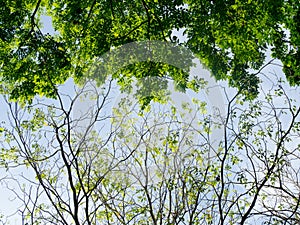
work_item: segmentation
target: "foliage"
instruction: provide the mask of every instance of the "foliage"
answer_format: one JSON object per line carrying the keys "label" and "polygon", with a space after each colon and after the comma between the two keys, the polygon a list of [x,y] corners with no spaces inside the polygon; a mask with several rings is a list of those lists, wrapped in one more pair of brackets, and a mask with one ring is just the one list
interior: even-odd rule
{"label": "foliage", "polygon": [[257,72],[252,71],[257,70],[261,71],[265,62],[267,50],[271,48],[273,58],[280,59],[283,64],[283,69],[287,78],[291,85],[299,85],[300,80],[299,67],[299,56],[300,32],[299,16],[300,14],[298,1],[284,1],[280,0],[272,1],[242,1],[238,0],[232,1],[203,1],[199,2],[191,0],[187,2],[191,20],[187,27],[188,45],[203,61],[210,68],[217,79],[227,79],[231,85],[238,88],[251,98],[257,95],[259,79]]}
{"label": "foliage", "polygon": [[[0,9],[0,90],[9,109],[9,120],[1,122],[0,133],[0,166],[6,169],[6,175],[1,178],[1,184],[11,191],[20,205],[15,214],[20,216],[23,224],[158,224],[294,224],[300,222],[299,145],[299,101],[292,98],[299,95],[299,87],[295,88],[294,95],[290,95],[288,85],[280,78],[264,75],[263,70],[270,65],[281,66],[286,79],[292,87],[300,85],[299,20],[299,4],[297,0],[247,0],[202,1],[188,0],[143,0],[139,1],[93,0],[80,1],[76,0],[3,0]],[[189,49],[207,66],[217,80],[227,80],[230,86],[238,89],[226,94],[226,115],[211,112],[207,107],[210,103],[197,100],[174,107],[169,101],[167,80],[172,79],[180,91],[193,90],[197,92],[205,86],[205,81],[199,78],[191,79],[187,71],[193,64]],[[115,94],[115,80],[123,93],[137,88],[134,102],[128,98],[122,99],[112,112],[108,109]],[[76,115],[76,104],[88,95],[93,104],[87,113]],[[51,16],[55,34],[49,34],[42,31],[41,15]],[[83,88],[71,92],[62,85],[70,77]],[[260,89],[260,82],[264,76],[269,77],[270,89]],[[9,218],[1,217],[1,223],[6,223]],[[222,135],[215,137],[216,130],[221,131]],[[156,41],[162,41],[159,46],[152,44]],[[86,82],[92,78],[97,84]],[[106,79],[110,72],[113,80]],[[185,46],[180,49],[169,46]],[[178,35],[174,30],[184,31]],[[272,58],[267,60],[269,52]]]}
{"label": "foliage", "polygon": [[[291,85],[299,85],[299,59],[300,25],[298,0],[285,1],[281,0],[271,1],[265,0],[253,1],[227,0],[222,1],[166,0],[154,1],[150,0],[132,1],[97,0],[78,1],[59,0],[15,1],[4,0],[1,5],[0,25],[1,23],[0,50],[2,91],[10,94],[10,98],[29,102],[36,94],[55,97],[56,85],[64,82],[67,78],[72,77],[78,82],[83,79],[87,70],[93,62],[114,47],[137,41],[158,40],[176,43],[180,42],[179,36],[174,34],[174,30],[185,29],[187,40],[182,44],[189,47],[194,53],[212,72],[216,79],[223,79],[228,80],[230,85],[238,88],[249,100],[258,95],[259,72],[273,61],[265,62],[267,50],[271,49],[272,57],[278,59],[282,62],[285,75]],[[187,87],[188,76],[183,74],[181,70],[176,70],[168,65],[142,63],[118,72],[116,79],[120,73],[138,77],[144,77],[150,75],[147,71],[151,70],[153,75],[168,74],[173,79],[179,83],[183,90]],[[52,19],[55,34],[46,34],[41,31],[41,15],[49,15]]]}

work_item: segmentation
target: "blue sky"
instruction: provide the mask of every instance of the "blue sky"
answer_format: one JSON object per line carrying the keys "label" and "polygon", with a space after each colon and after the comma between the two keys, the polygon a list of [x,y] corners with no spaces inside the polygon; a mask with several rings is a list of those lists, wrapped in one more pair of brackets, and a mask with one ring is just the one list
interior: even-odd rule
{"label": "blue sky", "polygon": [[[14,198],[12,192],[3,188],[0,192],[0,200],[1,198],[0,207],[0,213],[7,215],[14,213],[17,209],[18,204],[17,201],[10,201]],[[209,102],[217,104],[220,108],[223,100],[220,98],[224,98],[224,96],[217,92],[221,90],[213,90],[210,95],[202,95],[201,99],[202,98],[206,98]],[[42,32],[47,33],[54,34],[54,31],[51,25],[51,21],[50,17],[42,16],[42,21],[44,25]],[[275,73],[279,75],[279,76],[283,76],[283,74],[280,67],[276,66],[268,66],[264,71],[267,78],[269,75],[270,71]],[[0,121],[7,121],[6,113],[4,113],[6,105],[1,97],[0,103],[2,111],[0,115]],[[190,100],[194,97],[194,93],[188,92],[185,94],[177,95],[173,98],[179,99],[181,98],[184,100]],[[74,85],[72,81],[73,80],[69,80],[63,88],[65,92],[69,92],[72,93]],[[19,215],[13,216],[10,220],[11,224],[21,224],[19,219],[21,219]],[[25,176],[34,177],[31,173],[22,168],[15,170],[16,173],[23,172]],[[271,87],[271,83],[266,82],[262,87],[263,89]],[[0,178],[4,177],[7,173],[4,169],[0,169],[1,174]],[[219,82],[224,86],[225,86],[230,93],[235,93],[227,87],[226,82]],[[299,92],[295,91],[292,95],[296,97],[299,96]],[[84,102],[82,105],[78,106],[78,108],[85,108]],[[207,70],[205,76],[209,76],[209,72]],[[212,79],[211,84],[213,87],[214,82]],[[115,100],[117,101],[118,96]],[[212,107],[213,104],[209,106]],[[267,61],[270,59],[269,57]]]}

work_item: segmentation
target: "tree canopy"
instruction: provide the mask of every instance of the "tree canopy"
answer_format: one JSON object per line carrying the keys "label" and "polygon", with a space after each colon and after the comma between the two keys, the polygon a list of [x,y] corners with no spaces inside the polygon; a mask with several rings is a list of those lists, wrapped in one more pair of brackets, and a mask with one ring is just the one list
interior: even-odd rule
{"label": "tree canopy", "polygon": [[[12,99],[28,101],[36,94],[55,97],[56,85],[64,82],[67,78],[72,77],[78,82],[83,79],[87,69],[96,59],[113,48],[128,43],[136,41],[159,40],[179,44],[179,36],[174,34],[174,30],[184,29],[187,40],[180,44],[188,47],[212,72],[213,76],[217,79],[227,80],[231,86],[236,87],[248,98],[255,98],[258,92],[259,72],[273,61],[266,61],[266,54],[270,50],[273,58],[281,61],[285,75],[291,85],[300,85],[300,55],[299,51],[300,35],[300,15],[299,2],[295,0],[267,0],[251,1],[227,0],[219,1],[171,0],[143,0],[139,1],[91,0],[84,1],[74,0],[70,1],[66,0],[19,0],[13,1],[5,0],[1,2],[0,25],[0,53],[1,67],[0,72],[2,91],[9,93]],[[158,64],[140,63],[138,67],[145,70],[138,70],[135,66],[121,72],[130,76],[142,77],[151,75],[160,76],[167,74],[178,83],[183,89],[187,87],[188,76],[179,71],[174,72],[174,67]],[[41,15],[47,15],[52,18],[53,26],[57,32],[53,35],[41,32]]]}
{"label": "tree canopy", "polygon": [[[15,211],[9,215],[0,216],[0,224],[7,224],[12,217],[19,217],[23,224],[95,225],[100,224],[144,225],[197,224],[270,224],[295,224],[300,222],[300,142],[300,107],[299,103],[300,63],[299,43],[300,9],[298,0],[225,0],[221,1],[189,0],[12,0],[2,0],[0,8],[0,91],[4,101],[0,103],[8,110],[7,117],[2,113],[0,128],[0,170],[7,172],[0,176],[0,185],[11,191],[16,203]],[[217,80],[226,80],[233,89],[216,85],[225,98],[221,110],[209,108],[210,102],[200,97],[198,90],[211,91],[205,80],[191,77],[188,71],[193,65],[193,56],[197,56]],[[188,102],[181,102],[165,95],[169,80],[173,80],[177,89],[192,91],[195,98]],[[42,29],[44,15],[51,17],[54,33],[45,33]],[[135,89],[134,97],[120,98],[118,102],[113,100],[121,91]],[[266,74],[263,70],[268,66],[280,66],[284,74]],[[66,85],[69,77],[80,85],[70,88]],[[84,106],[81,99],[90,101]]]}

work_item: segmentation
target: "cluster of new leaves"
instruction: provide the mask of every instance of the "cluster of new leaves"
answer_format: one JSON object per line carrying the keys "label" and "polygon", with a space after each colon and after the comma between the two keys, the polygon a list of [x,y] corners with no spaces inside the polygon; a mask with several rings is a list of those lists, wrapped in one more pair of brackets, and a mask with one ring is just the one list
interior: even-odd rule
{"label": "cluster of new leaves", "polygon": [[[33,106],[20,108],[14,103],[8,103],[10,107],[11,125],[1,129],[2,140],[1,163],[11,172],[14,167],[31,169],[34,178],[14,174],[12,178],[18,183],[19,191],[11,188],[18,199],[23,203],[17,212],[21,212],[22,219],[33,224],[170,224],[252,224],[256,222],[267,224],[294,224],[299,221],[300,210],[299,205],[300,184],[298,180],[299,176],[299,102],[293,100],[285,89],[286,85],[281,82],[273,85],[269,91],[264,91],[263,98],[250,102],[243,102],[241,93],[227,98],[227,115],[211,114],[206,102],[195,100],[191,103],[183,103],[182,107],[166,104],[152,104],[151,111],[140,112],[138,101],[127,97],[120,99],[114,110],[108,111],[112,103],[110,99],[115,93],[110,82],[100,89],[91,84],[71,95],[58,92],[57,101],[36,99]],[[93,106],[82,113],[78,113],[81,98],[94,102]],[[10,181],[8,176],[5,180],[9,188]],[[221,135],[215,135],[217,131],[221,131]],[[21,185],[23,178],[26,186]]]}

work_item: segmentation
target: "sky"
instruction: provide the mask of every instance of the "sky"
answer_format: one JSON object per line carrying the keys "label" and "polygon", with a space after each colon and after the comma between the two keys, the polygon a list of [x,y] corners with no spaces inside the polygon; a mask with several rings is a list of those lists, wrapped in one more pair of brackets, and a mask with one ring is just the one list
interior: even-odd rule
{"label": "sky", "polygon": [[[170,81],[169,86],[169,90],[172,90],[171,98],[174,99],[173,104],[177,109],[181,108],[181,104],[184,102],[189,102],[192,106],[192,99],[196,98],[204,100],[209,103],[207,108],[212,112],[214,107],[218,107],[223,114],[225,113],[223,106],[223,98],[221,90],[217,87],[214,79],[210,77],[209,71],[203,68],[198,59],[194,62],[198,65],[192,69],[190,74],[192,77],[196,76],[205,78],[208,82],[208,86],[211,86],[211,90],[207,93],[203,91],[199,94],[197,94],[191,91],[187,91],[186,93],[182,93],[174,90],[174,86]],[[0,213],[7,215],[13,215],[18,210],[16,206],[19,205],[17,200],[12,201],[14,197],[13,193],[5,188],[5,184],[17,191],[18,187],[17,187],[15,182],[11,181],[12,182],[2,184],[2,191],[0,191]],[[85,114],[88,107],[90,103],[87,97],[85,100],[75,104],[75,112],[74,116],[77,117]],[[42,22],[45,26],[40,30],[44,33],[55,34],[55,32],[51,24],[51,18],[47,16],[42,16]],[[71,95],[75,94],[74,93],[74,82],[70,78],[61,88],[62,91]],[[23,173],[25,177],[31,177],[31,179],[35,179],[33,174],[28,170],[24,167],[19,169],[11,170],[12,174],[17,173],[15,174]],[[134,98],[134,97],[121,94],[117,92],[112,100],[113,104],[107,107],[116,107],[122,97]],[[9,220],[11,224],[20,224],[20,211],[15,215],[10,217]],[[0,99],[1,108],[4,112],[7,106],[3,98]],[[0,120],[8,122],[8,114],[0,114]],[[7,171],[4,169],[0,169],[0,178],[6,175]],[[217,140],[221,133],[217,131],[215,137]],[[175,34],[182,34],[183,30],[178,31],[174,31]],[[186,38],[182,37],[182,41]],[[66,104],[68,102],[63,102]]]}
{"label": "sky", "polygon": [[[209,71],[205,70],[198,62],[198,67],[191,71],[191,75],[199,75],[199,71],[201,71],[200,76],[205,78],[209,80],[209,85],[213,88],[211,88],[209,93],[201,93],[200,96],[195,94],[190,91],[184,93],[172,92],[172,98],[177,100],[174,103],[177,108],[179,107],[182,101],[186,101],[191,102],[194,97],[206,100],[209,104],[210,110],[213,110],[214,107],[218,107],[221,112],[225,114],[225,108],[224,99],[225,97],[222,90],[215,85],[220,84],[225,87],[229,93],[229,95],[235,92],[226,86],[226,82],[220,82],[216,83],[210,76]],[[12,192],[6,189],[4,184],[2,183],[0,194],[0,213],[6,215],[10,215],[16,212],[18,204],[17,201],[13,201],[13,196]],[[52,26],[50,17],[42,16],[42,21],[44,25],[42,32],[46,33],[55,34]],[[270,71],[282,76],[283,74],[280,67],[276,66],[269,66],[264,70],[267,78],[269,75]],[[61,88],[66,92],[73,93],[74,84],[71,79]],[[16,173],[23,172],[24,176],[34,179],[34,177],[32,173],[23,168],[12,171]],[[20,225],[20,213],[17,214],[19,215],[10,217],[10,224],[15,225]],[[84,110],[81,113],[80,109],[84,109],[90,104],[87,102],[81,102],[77,107],[80,114],[84,113]],[[112,103],[116,106],[121,96],[123,95],[116,95]],[[0,179],[5,176],[6,176],[7,172],[5,169],[0,169]],[[0,97],[0,104],[2,111],[4,111],[6,103]],[[271,82],[265,82],[261,88],[264,89],[271,87]],[[7,115],[2,113],[0,116],[0,121],[7,121]],[[299,96],[299,92],[290,90],[292,95],[296,97]],[[218,138],[221,134],[216,131],[216,138]],[[11,188],[17,187],[12,184],[9,184]],[[178,32],[182,34],[182,30]],[[271,58],[267,58],[266,62],[267,61]],[[184,37],[181,39],[184,40]]]}

